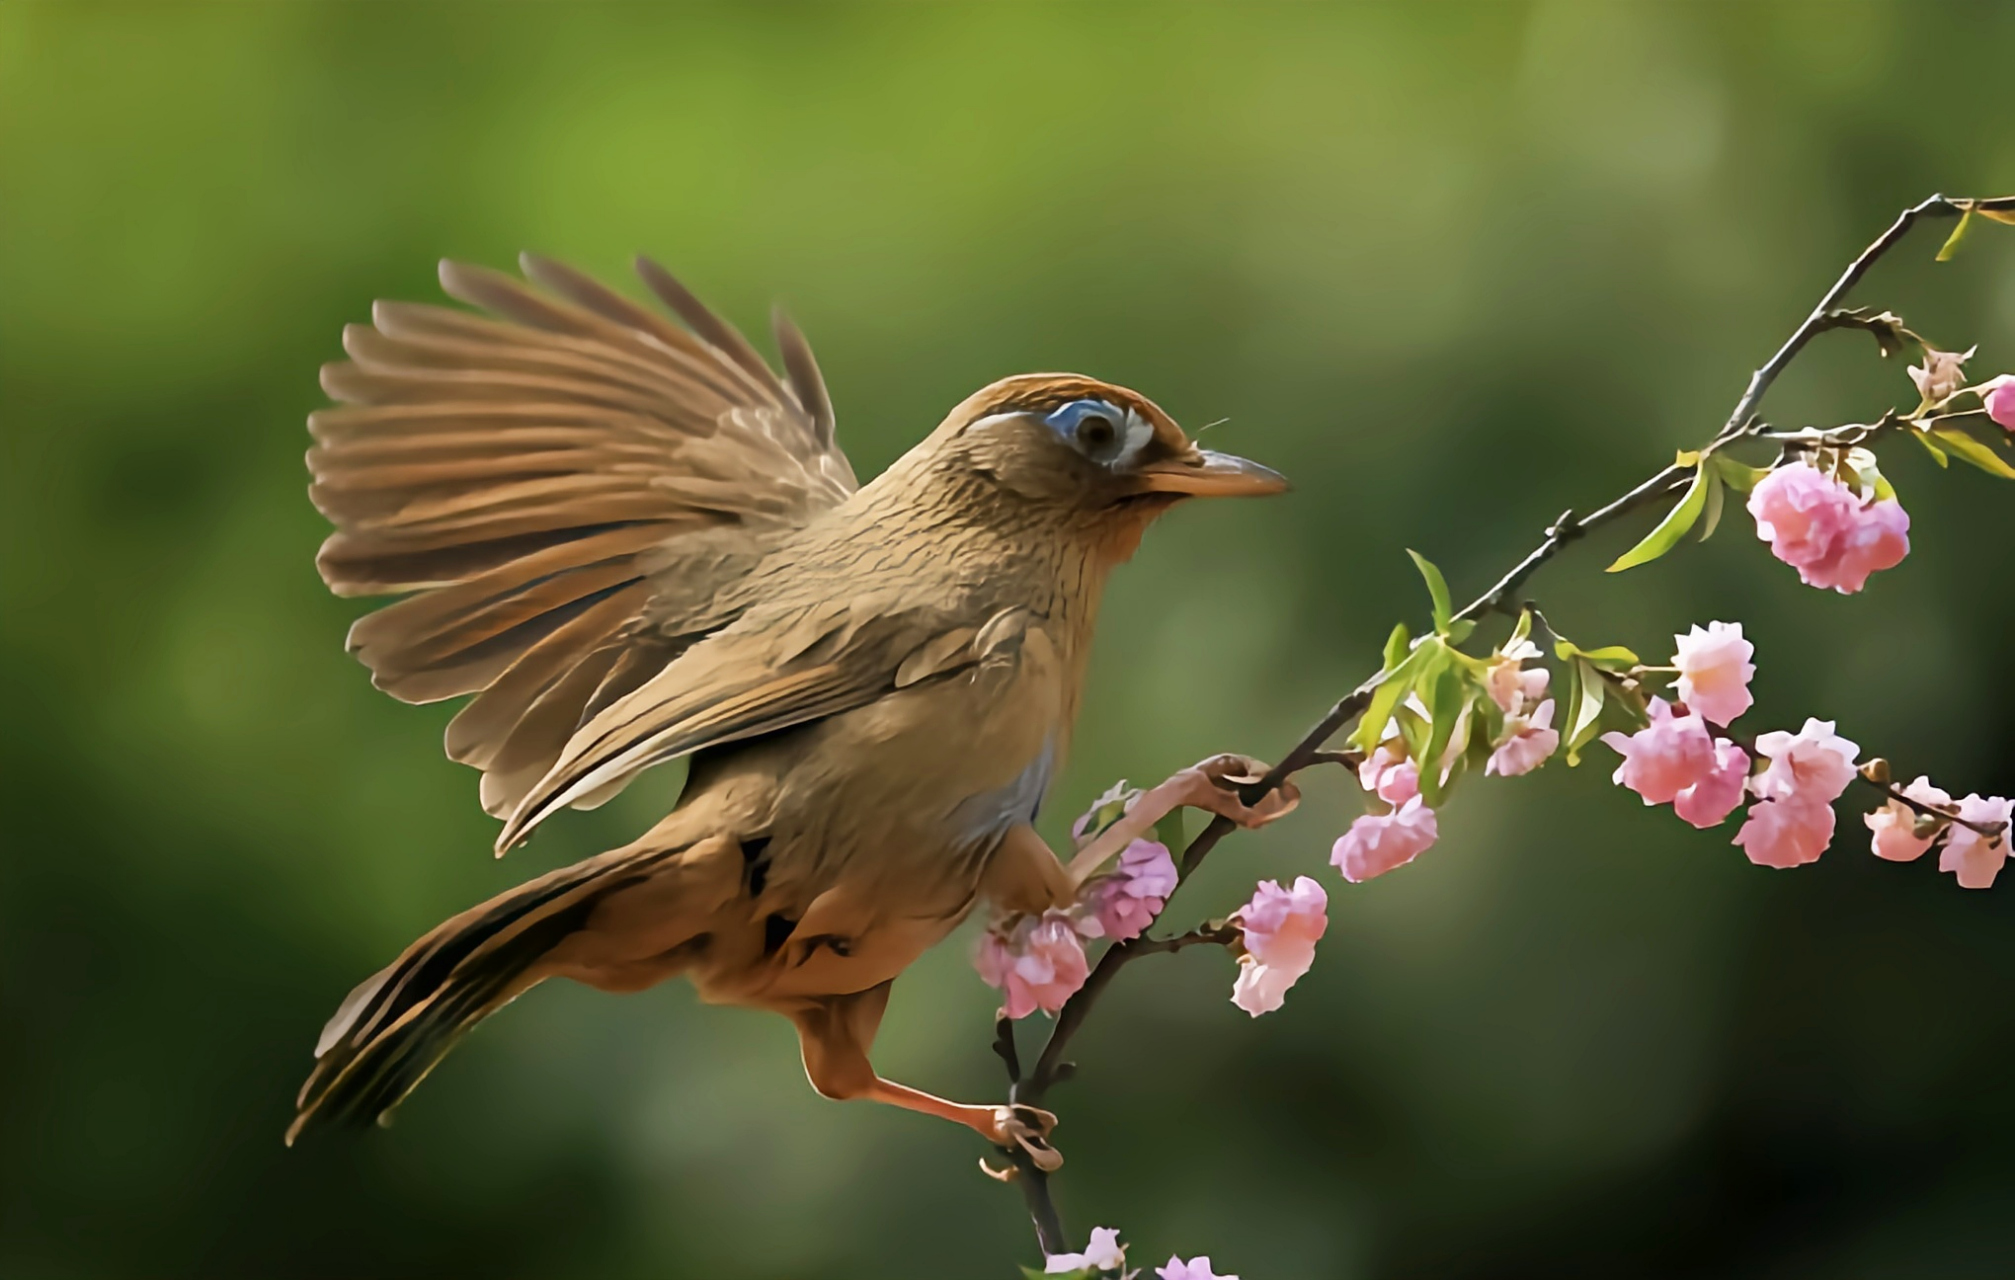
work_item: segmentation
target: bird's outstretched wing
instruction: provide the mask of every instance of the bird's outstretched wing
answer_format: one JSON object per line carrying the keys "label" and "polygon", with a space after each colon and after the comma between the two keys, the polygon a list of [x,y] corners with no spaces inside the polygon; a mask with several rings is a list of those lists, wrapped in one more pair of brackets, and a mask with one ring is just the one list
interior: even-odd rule
{"label": "bird's outstretched wing", "polygon": [[356,622],[348,641],[379,687],[410,703],[477,694],[448,727],[447,754],[483,770],[483,807],[502,817],[554,763],[571,734],[736,616],[721,593],[812,517],[848,498],[858,483],[835,439],[831,403],[805,340],[781,314],[775,325],[785,373],[780,380],[746,341],[654,262],[638,260],[639,275],[684,327],[559,264],[526,254],[520,265],[539,290],[501,273],[444,261],[439,276],[448,295],[488,313],[385,301],[343,337],[350,360],[324,366],[322,384],[338,405],[311,416],[311,499],[336,526],[316,562],[335,594],[408,596]]}

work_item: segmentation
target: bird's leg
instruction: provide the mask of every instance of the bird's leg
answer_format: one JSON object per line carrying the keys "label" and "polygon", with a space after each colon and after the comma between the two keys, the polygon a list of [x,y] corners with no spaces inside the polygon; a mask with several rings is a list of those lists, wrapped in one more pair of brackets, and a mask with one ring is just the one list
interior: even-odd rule
{"label": "bird's leg", "polygon": [[1180,771],[1156,787],[1141,794],[1123,816],[1077,853],[1068,867],[1074,883],[1081,885],[1135,840],[1145,837],[1165,815],[1182,805],[1206,810],[1248,829],[1260,828],[1292,811],[1299,804],[1299,791],[1291,781],[1284,781],[1257,804],[1249,807],[1239,797],[1237,789],[1263,778],[1269,767],[1251,757],[1223,753]]}
{"label": "bird's leg", "polygon": [[946,1119],[970,1128],[1003,1150],[1025,1152],[1039,1169],[1050,1171],[1062,1166],[1062,1157],[1047,1139],[1057,1120],[1052,1113],[1024,1105],[994,1106],[958,1103],[879,1077],[867,1056],[892,987],[892,979],[862,992],[820,999],[794,1011],[807,1077],[816,1091],[830,1099],[874,1101]]}

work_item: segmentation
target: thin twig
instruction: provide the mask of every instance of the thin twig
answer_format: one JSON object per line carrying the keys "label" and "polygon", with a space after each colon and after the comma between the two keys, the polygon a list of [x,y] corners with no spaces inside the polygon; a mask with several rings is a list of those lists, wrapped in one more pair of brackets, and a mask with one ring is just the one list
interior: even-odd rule
{"label": "thin twig", "polygon": [[[1723,427],[1702,452],[1711,453],[1738,441],[1766,435],[1768,426],[1755,418],[1756,408],[1777,379],[1812,339],[1827,330],[1855,326],[1837,307],[1870,268],[1900,242],[1921,217],[1955,217],[1969,208],[2015,209],[2015,197],[1972,201],[1933,196],[1906,210],[1852,262],[1773,356],[1754,372]],[[1135,959],[1217,939],[1200,931],[1168,939],[1137,939],[1108,946],[1080,989],[1065,1004],[1027,1079],[1011,1069],[1011,1099],[1038,1106],[1049,1087],[1067,1077],[1073,1068],[1062,1056],[1097,1002],[1123,967]],[[1544,540],[1454,618],[1474,622],[1505,607],[1530,577],[1568,544],[1685,486],[1694,468],[1675,463],[1585,518],[1566,510],[1545,532]],[[1251,806],[1324,754],[1325,743],[1365,710],[1384,672],[1379,672],[1337,701],[1264,777],[1240,790],[1243,802]],[[1038,1237],[1046,1254],[1063,1251],[1066,1238],[1045,1176],[1022,1151],[1011,1154]],[[1179,872],[1185,881],[1235,825],[1216,816],[1183,852]]]}

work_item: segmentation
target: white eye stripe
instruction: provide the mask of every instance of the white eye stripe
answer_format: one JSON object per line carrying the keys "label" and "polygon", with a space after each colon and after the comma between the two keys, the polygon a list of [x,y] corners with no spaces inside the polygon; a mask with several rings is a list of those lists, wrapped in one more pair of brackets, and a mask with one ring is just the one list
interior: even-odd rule
{"label": "white eye stripe", "polygon": [[1153,425],[1129,408],[1125,413],[1123,436],[1124,444],[1115,462],[1131,462],[1154,437]]}

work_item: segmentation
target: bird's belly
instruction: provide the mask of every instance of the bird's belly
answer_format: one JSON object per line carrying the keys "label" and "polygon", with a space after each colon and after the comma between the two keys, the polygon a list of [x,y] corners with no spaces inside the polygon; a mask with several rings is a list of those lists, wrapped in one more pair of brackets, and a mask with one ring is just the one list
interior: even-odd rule
{"label": "bird's belly", "polygon": [[895,976],[954,929],[971,909],[989,858],[1012,825],[1033,819],[1062,752],[1058,719],[1024,680],[994,683],[957,679],[894,694],[749,753],[775,756],[761,766],[776,771],[776,798],[763,854],[765,869],[748,918],[758,931],[773,914],[792,923],[787,941],[766,950],[732,947],[740,962],[700,965],[692,974],[705,1000],[759,1004],[866,989]]}

